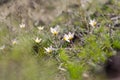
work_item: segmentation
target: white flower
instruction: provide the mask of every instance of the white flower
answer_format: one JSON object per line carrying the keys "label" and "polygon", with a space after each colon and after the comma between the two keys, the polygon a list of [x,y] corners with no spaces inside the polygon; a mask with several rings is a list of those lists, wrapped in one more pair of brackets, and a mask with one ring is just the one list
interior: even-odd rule
{"label": "white flower", "polygon": [[93,27],[95,27],[97,24],[98,23],[94,20],[90,20],[89,24]]}
{"label": "white flower", "polygon": [[4,45],[0,47],[0,51],[1,50],[5,49],[5,45]]}
{"label": "white flower", "polygon": [[60,29],[59,30],[59,25],[58,25],[54,28],[50,28],[51,33],[55,35],[57,35],[58,34]]}
{"label": "white flower", "polygon": [[74,33],[69,33],[71,32],[68,33],[69,39],[70,40],[72,40],[74,37]]}
{"label": "white flower", "polygon": [[40,43],[42,39],[40,38],[39,40],[38,36],[34,41],[37,43]]}
{"label": "white flower", "polygon": [[17,44],[17,40],[15,39],[13,39],[12,42],[13,45]]}
{"label": "white flower", "polygon": [[38,30],[40,30],[40,31],[44,29],[44,26],[40,26],[36,28],[38,28]]}
{"label": "white flower", "polygon": [[74,37],[74,33],[69,32],[69,33],[64,35],[63,39],[68,42],[70,42],[70,39],[71,41]]}
{"label": "white flower", "polygon": [[20,28],[25,28],[25,24],[24,23],[20,23],[22,24],[19,24]]}
{"label": "white flower", "polygon": [[70,42],[69,37],[66,33],[63,38],[65,41]]}
{"label": "white flower", "polygon": [[47,53],[51,53],[54,49],[51,45],[50,47],[44,48]]}

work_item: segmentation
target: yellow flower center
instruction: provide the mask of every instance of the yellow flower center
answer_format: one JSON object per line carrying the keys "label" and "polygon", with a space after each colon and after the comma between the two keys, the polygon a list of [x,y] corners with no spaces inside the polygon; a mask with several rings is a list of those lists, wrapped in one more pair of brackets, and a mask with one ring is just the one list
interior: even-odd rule
{"label": "yellow flower center", "polygon": [[97,23],[95,22],[93,22],[93,26],[96,26]]}
{"label": "yellow flower center", "polygon": [[55,35],[57,35],[59,33],[56,31],[52,33]]}

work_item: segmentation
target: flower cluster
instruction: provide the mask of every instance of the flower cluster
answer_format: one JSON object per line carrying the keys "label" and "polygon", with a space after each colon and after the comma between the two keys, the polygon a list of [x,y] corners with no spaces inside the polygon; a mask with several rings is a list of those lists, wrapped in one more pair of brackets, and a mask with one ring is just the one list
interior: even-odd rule
{"label": "flower cluster", "polygon": [[69,33],[64,35],[63,39],[68,42],[70,42],[74,37],[74,33],[69,32]]}
{"label": "flower cluster", "polygon": [[[74,37],[74,33],[68,32],[68,34],[64,34],[63,39],[61,40],[63,40],[70,43]],[[51,27],[50,30],[51,33],[56,36],[57,35],[60,33],[60,26],[58,25],[54,26],[56,27]],[[55,50],[51,45],[50,47],[44,48],[47,53],[51,53],[54,49]],[[97,23],[94,19],[92,20],[90,20],[89,24],[93,27],[94,27],[98,24]],[[37,42],[37,44],[41,42],[42,40],[43,39],[36,37],[34,40],[36,44]],[[20,28],[24,28],[27,26],[23,23],[19,24]],[[44,26],[39,26],[36,28],[40,31],[44,29]],[[14,46],[17,42],[17,41],[15,38],[13,41],[12,39],[12,43]],[[2,50],[2,47],[1,48]],[[4,48],[4,47],[3,46],[3,48]]]}
{"label": "flower cluster", "polygon": [[[69,32],[69,33],[64,35],[62,40],[69,42],[74,38],[74,33]],[[60,26],[58,24],[57,26],[53,28],[53,27],[50,28],[50,32],[54,35],[58,35],[60,32]],[[44,48],[47,53],[50,53],[54,50],[56,49],[51,46],[50,47]]]}

